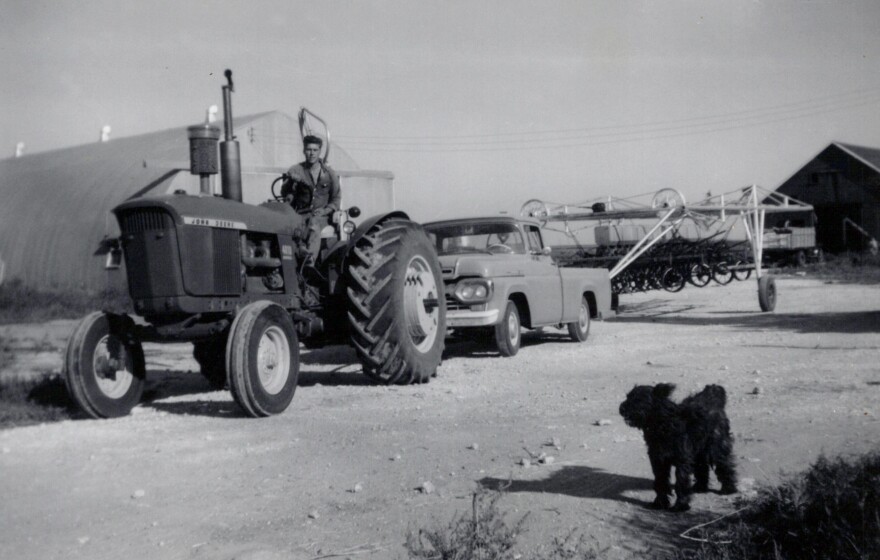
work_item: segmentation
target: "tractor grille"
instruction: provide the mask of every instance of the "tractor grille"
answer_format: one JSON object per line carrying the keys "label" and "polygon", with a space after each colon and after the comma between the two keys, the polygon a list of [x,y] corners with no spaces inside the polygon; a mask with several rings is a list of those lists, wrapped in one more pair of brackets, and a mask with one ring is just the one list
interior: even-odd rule
{"label": "tractor grille", "polygon": [[169,214],[163,210],[152,208],[138,209],[127,212],[120,217],[120,224],[122,232],[128,234],[148,231],[169,229],[171,226],[171,218]]}

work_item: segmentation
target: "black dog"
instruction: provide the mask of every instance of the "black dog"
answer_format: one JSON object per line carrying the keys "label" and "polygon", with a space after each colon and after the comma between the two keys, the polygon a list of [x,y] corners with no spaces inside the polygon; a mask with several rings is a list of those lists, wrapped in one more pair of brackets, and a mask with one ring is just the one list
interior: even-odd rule
{"label": "black dog", "polygon": [[[689,510],[691,492],[708,492],[709,468],[714,468],[716,476],[721,484],[721,494],[735,494],[737,481],[735,464],[732,454],[734,440],[725,411],[726,395],[724,388],[718,385],[708,385],[700,392],[688,397],[678,405],[669,398],[676,386],[672,384],[659,384],[655,386],[635,386],[618,409],[627,425],[643,430],[654,477],[654,489],[657,495],[651,507],[666,509],[670,507],[670,470],[674,465],[676,472],[675,490],[676,500],[673,511]],[[691,475],[695,475],[696,484],[691,488]]]}

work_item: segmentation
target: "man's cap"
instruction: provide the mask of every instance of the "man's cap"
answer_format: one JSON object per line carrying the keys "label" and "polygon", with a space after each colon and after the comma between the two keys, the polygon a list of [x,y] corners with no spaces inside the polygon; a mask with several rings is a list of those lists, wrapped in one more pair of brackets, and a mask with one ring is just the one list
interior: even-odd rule
{"label": "man's cap", "polygon": [[314,135],[308,135],[303,138],[303,145],[305,146],[309,144],[316,144],[320,146],[324,145],[323,144],[323,140],[319,137]]}

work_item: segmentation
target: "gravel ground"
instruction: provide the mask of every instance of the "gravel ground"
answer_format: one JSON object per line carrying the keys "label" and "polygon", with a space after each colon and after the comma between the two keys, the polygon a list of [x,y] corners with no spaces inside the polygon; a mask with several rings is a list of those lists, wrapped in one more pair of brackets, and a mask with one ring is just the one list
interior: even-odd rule
{"label": "gravel ground", "polygon": [[[375,387],[362,376],[353,351],[341,346],[302,352],[300,385],[290,408],[280,416],[258,420],[243,417],[227,392],[212,392],[197,372],[190,345],[147,345],[148,397],[129,417],[112,420],[74,420],[0,431],[0,558],[220,558],[253,559],[338,557],[403,559],[406,531],[447,524],[457,512],[467,512],[475,489],[508,486],[499,505],[512,522],[529,512],[520,549],[527,552],[573,531],[590,539],[606,558],[635,558],[682,546],[681,531],[734,510],[736,497],[700,494],[687,514],[658,513],[645,508],[652,498],[650,469],[640,433],[624,424],[616,409],[634,383],[675,382],[677,399],[712,382],[726,386],[744,496],[760,485],[778,482],[783,473],[803,470],[821,454],[851,454],[877,449],[880,438],[877,401],[880,396],[880,286],[827,283],[804,276],[778,277],[779,299],[775,313],[759,313],[754,280],[675,293],[655,292],[622,297],[623,311],[613,320],[594,322],[587,343],[575,344],[556,328],[526,335],[519,355],[504,359],[479,342],[449,340],[438,377],[425,386]],[[15,365],[3,376],[32,376],[60,370],[60,350],[74,322],[58,321],[41,325],[7,325],[0,332],[15,353]]]}

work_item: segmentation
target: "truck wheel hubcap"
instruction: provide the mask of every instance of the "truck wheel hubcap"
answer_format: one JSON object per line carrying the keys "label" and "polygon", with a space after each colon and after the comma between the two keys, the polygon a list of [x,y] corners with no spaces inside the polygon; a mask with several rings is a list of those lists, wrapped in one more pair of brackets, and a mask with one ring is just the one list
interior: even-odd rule
{"label": "truck wheel hubcap", "polygon": [[282,329],[276,326],[269,326],[263,334],[260,340],[257,353],[257,368],[260,382],[264,391],[269,394],[278,394],[285,385],[290,367],[290,348],[287,337]]}
{"label": "truck wheel hubcap", "polygon": [[515,313],[512,312],[508,314],[507,323],[508,335],[511,345],[516,346],[520,333],[520,327],[518,319]]}
{"label": "truck wheel hubcap", "polygon": [[428,262],[421,255],[415,255],[407,265],[404,283],[404,309],[407,329],[416,348],[420,352],[426,352],[433,346],[438,334],[438,328],[440,309],[440,305],[433,305],[430,309],[426,307],[426,301],[435,301],[440,297],[433,273]]}
{"label": "truck wheel hubcap", "polygon": [[98,387],[108,398],[115,399],[123,397],[132,385],[133,379],[132,371],[133,367],[132,358],[125,345],[117,337],[110,335],[104,335],[97,344],[93,356],[93,367]]}

